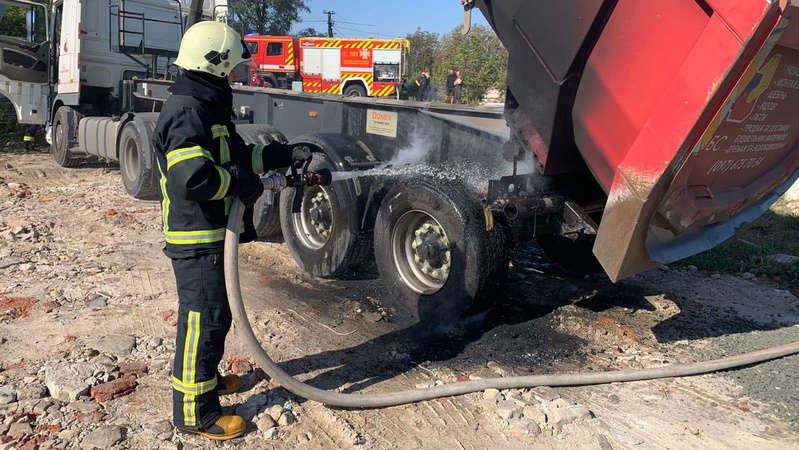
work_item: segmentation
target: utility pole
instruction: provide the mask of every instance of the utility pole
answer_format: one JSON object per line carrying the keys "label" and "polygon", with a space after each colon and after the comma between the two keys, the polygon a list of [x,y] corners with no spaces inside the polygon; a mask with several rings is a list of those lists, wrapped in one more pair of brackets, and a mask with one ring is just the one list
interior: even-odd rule
{"label": "utility pole", "polygon": [[328,18],[328,37],[331,38],[333,37],[333,25],[332,16],[336,14],[335,11],[323,11],[324,14],[327,14]]}
{"label": "utility pole", "polygon": [[202,18],[203,6],[203,0],[192,0],[190,4],[189,9],[187,20],[186,29],[190,27],[194,24],[200,22]]}

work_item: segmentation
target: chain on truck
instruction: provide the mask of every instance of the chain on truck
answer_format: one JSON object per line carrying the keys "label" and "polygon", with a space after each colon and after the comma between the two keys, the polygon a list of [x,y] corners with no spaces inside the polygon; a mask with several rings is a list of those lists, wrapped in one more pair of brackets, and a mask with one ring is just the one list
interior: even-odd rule
{"label": "chain on truck", "polygon": [[[278,139],[309,146],[317,152],[310,170],[328,169],[341,174],[332,185],[282,190],[272,203],[259,201],[256,225],[261,236],[280,234],[298,265],[313,276],[332,278],[356,277],[372,259],[401,312],[431,323],[446,323],[487,310],[508,270],[508,249],[535,239],[553,260],[574,270],[603,269],[613,281],[707,250],[730,238],[769,208],[799,177],[799,89],[799,5],[795,0],[681,1],[594,0],[567,7],[564,2],[526,2],[522,0],[462,0],[467,16],[478,7],[510,53],[504,109],[331,95],[240,86],[233,89],[240,134],[253,143]],[[51,9],[25,0],[2,0],[4,18],[24,18],[24,26],[2,27],[3,58],[0,62],[0,90],[14,103],[20,123],[46,124],[54,158],[65,167],[88,155],[119,162],[125,190],[137,198],[155,198],[158,185],[149,138],[175,69],[172,65],[191,4],[186,0],[55,1]],[[369,176],[392,163],[400,166],[408,150],[425,150],[425,163],[437,169],[422,172],[405,171],[402,177]],[[225,4],[209,2],[200,13],[204,19],[221,20],[226,14]],[[324,56],[343,65],[343,49],[330,48]]]}

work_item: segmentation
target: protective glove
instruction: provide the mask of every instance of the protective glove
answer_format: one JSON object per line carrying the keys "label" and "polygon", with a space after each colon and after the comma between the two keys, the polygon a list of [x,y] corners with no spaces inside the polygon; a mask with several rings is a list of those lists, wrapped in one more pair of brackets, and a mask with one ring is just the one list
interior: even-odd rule
{"label": "protective glove", "polygon": [[297,167],[301,167],[305,165],[305,163],[311,160],[313,155],[311,148],[305,145],[298,145],[293,148],[291,152],[292,165]]}
{"label": "protective glove", "polygon": [[293,167],[300,168],[304,166],[306,162],[312,158],[312,152],[309,146],[301,145],[296,146],[274,141],[267,145],[266,150],[269,160],[266,164],[267,168],[274,168]]}
{"label": "protective glove", "polygon": [[259,176],[243,167],[231,163],[227,163],[222,166],[231,174],[232,178],[231,186],[229,190],[230,195],[237,197],[243,202],[245,206],[252,206],[263,193],[264,187]]}

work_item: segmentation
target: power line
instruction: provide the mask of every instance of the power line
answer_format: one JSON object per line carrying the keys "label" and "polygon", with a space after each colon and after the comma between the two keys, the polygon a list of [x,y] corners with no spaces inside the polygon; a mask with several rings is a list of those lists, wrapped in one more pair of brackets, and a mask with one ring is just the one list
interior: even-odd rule
{"label": "power line", "polygon": [[368,24],[352,22],[342,21],[341,20],[336,23],[341,23],[355,25],[366,26],[373,27],[377,25],[372,24]]}
{"label": "power line", "polygon": [[[346,33],[342,33],[338,28],[339,27],[334,26],[334,28],[336,32],[339,36],[337,37],[343,37],[348,35]],[[332,35],[329,37],[333,37]]]}
{"label": "power line", "polygon": [[[381,33],[376,33],[378,32],[360,30],[353,27],[342,25],[338,25],[343,29],[359,34],[361,36],[352,36],[355,37],[372,37],[377,36],[389,38],[395,38],[398,36]],[[346,22],[337,21],[336,24],[341,24]],[[337,31],[341,32],[340,31],[337,26]]]}
{"label": "power line", "polygon": [[[365,31],[356,29],[352,27],[349,27],[350,30],[360,33],[366,37],[374,37],[397,38],[400,36],[390,34],[374,32],[375,31]],[[377,25],[371,24],[365,24],[353,22],[346,21],[346,19],[338,14],[339,20],[335,23],[342,24],[359,25],[373,27]]]}
{"label": "power line", "polygon": [[362,33],[361,30],[356,29],[352,27],[344,25],[341,25],[341,23],[337,23],[337,29],[340,28],[351,31],[359,33]]}

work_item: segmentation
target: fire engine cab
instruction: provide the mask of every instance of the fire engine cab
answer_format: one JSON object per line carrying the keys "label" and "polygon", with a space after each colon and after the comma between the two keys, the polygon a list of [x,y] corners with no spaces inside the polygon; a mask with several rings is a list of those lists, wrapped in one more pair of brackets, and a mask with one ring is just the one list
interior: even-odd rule
{"label": "fire engine cab", "polygon": [[250,48],[256,67],[250,75],[251,84],[277,88],[292,88],[292,82],[301,82],[302,90],[308,92],[339,94],[347,96],[363,96],[384,97],[396,95],[403,80],[410,73],[408,56],[409,41],[405,39],[375,39],[297,38],[285,36],[246,36],[245,40]]}

